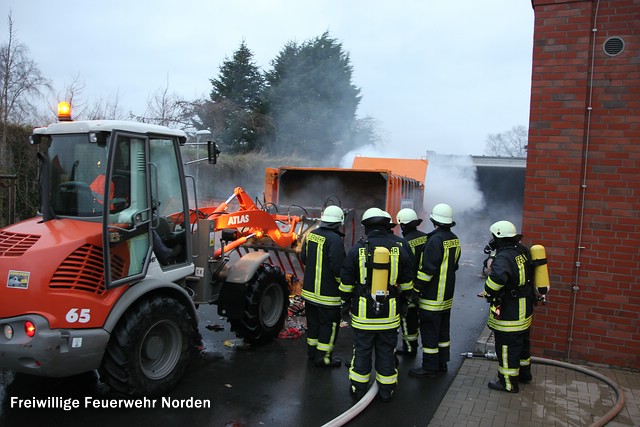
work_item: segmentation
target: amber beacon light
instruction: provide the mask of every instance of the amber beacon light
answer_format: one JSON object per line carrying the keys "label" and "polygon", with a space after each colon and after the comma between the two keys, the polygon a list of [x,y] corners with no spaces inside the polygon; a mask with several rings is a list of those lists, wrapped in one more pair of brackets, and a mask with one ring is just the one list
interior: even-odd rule
{"label": "amber beacon light", "polygon": [[71,121],[71,107],[69,103],[64,101],[63,101],[58,104],[58,120],[61,121]]}

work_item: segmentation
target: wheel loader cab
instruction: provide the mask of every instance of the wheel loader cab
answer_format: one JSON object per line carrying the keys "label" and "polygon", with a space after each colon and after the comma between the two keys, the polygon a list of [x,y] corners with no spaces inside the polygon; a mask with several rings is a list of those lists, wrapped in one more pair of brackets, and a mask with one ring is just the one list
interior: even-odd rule
{"label": "wheel loader cab", "polygon": [[[191,255],[186,233],[185,218],[189,218],[186,191],[179,147],[183,134],[163,127],[116,121],[60,122],[34,131],[34,142],[45,142],[46,153],[40,157],[44,162],[42,181],[44,195],[42,209],[44,220],[57,219],[72,219],[94,222],[102,221],[105,281],[107,287],[130,283],[145,276],[150,264],[159,260],[163,270],[186,264]],[[163,235],[156,234],[159,226]]]}

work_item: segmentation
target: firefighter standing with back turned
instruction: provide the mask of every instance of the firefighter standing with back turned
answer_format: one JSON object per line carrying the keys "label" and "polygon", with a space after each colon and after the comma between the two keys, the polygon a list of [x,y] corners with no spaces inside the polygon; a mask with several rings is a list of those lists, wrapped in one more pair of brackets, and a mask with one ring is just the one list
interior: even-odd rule
{"label": "firefighter standing with back turned", "polygon": [[305,265],[302,294],[305,301],[305,309],[307,320],[307,341],[308,359],[314,362],[317,367],[341,367],[341,360],[331,357],[338,335],[341,318],[341,306],[342,302],[338,288],[340,283],[340,270],[346,256],[342,238],[343,234],[338,228],[344,223],[344,212],[340,207],[332,205],[326,207],[322,213],[320,226],[309,234],[301,251],[301,260]]}
{"label": "firefighter standing with back turned", "polygon": [[[397,222],[400,224],[403,236],[407,241],[414,257],[414,268],[416,272],[422,267],[422,261],[423,253],[427,240],[427,234],[416,228],[422,223],[422,219],[419,219],[416,212],[412,209],[408,208],[404,208],[399,211],[397,215]],[[415,356],[417,353],[419,316],[418,307],[415,303],[410,302],[406,310],[406,314],[401,316],[402,348],[396,351],[397,354],[411,356]]]}
{"label": "firefighter standing with back turned", "polygon": [[413,276],[410,255],[396,242],[388,236],[389,219],[380,208],[370,208],[364,212],[361,223],[365,228],[366,236],[356,243],[349,252],[342,268],[340,290],[345,304],[350,304],[351,322],[353,329],[353,357],[349,368],[350,394],[359,401],[366,393],[372,368],[372,356],[375,351],[376,381],[379,387],[378,398],[384,402],[389,402],[396,388],[398,373],[396,367],[395,350],[400,322],[399,309],[400,300],[408,298],[411,290]]}
{"label": "firefighter standing with back turned", "polygon": [[[513,223],[503,220],[490,225],[492,238],[488,245],[495,253],[495,257],[491,265],[491,269],[484,286],[485,297],[491,306],[487,323],[489,328],[494,331],[496,353],[499,364],[497,380],[488,383],[488,388],[513,393],[519,393],[519,383],[531,382],[530,326],[532,321],[533,307],[536,300],[536,290],[533,280],[535,264],[528,248],[520,243],[522,235],[518,233]],[[537,289],[542,295],[548,291],[548,274],[546,286]]]}
{"label": "firefighter standing with back turned", "polygon": [[419,298],[419,313],[420,331],[422,346],[422,367],[409,370],[409,376],[434,378],[437,372],[447,372],[447,363],[450,359],[450,318],[455,286],[455,273],[458,268],[461,251],[460,242],[457,236],[450,230],[454,225],[452,208],[448,204],[441,203],[434,206],[430,215],[430,219],[435,229],[427,235],[427,240],[423,254],[422,265],[417,274],[414,284],[414,292]]}

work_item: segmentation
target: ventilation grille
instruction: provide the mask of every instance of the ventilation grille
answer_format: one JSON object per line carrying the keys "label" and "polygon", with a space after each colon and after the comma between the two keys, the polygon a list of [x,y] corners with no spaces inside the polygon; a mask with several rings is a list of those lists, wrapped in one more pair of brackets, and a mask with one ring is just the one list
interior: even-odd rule
{"label": "ventilation grille", "polygon": [[41,236],[7,232],[3,230],[0,234],[0,256],[13,257],[18,257],[24,254],[29,249],[39,240]]}
{"label": "ventilation grille", "polygon": [[603,49],[606,54],[610,56],[615,56],[621,54],[624,49],[624,40],[619,37],[611,37],[604,42]]}
{"label": "ventilation grille", "polygon": [[[87,244],[73,252],[60,266],[53,276],[49,286],[52,289],[70,289],[89,292],[102,295],[105,291],[104,271],[103,264],[103,252],[101,248]],[[118,257],[113,257],[112,274],[114,278],[119,278],[124,277],[124,267],[125,263]]]}

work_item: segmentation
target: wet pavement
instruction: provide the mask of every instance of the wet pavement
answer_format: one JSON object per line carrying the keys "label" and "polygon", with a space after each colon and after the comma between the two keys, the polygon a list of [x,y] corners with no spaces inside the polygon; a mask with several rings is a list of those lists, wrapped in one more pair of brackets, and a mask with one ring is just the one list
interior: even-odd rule
{"label": "wet pavement", "polygon": [[[533,362],[532,367],[533,382],[519,386],[521,391],[515,395],[489,389],[486,384],[496,377],[497,361],[480,358],[466,359],[430,422],[428,427],[509,426],[529,427],[540,426],[580,426],[605,425],[609,427],[640,426],[640,372],[635,372],[598,366],[576,366],[572,368]],[[609,383],[598,378],[575,369],[583,369],[605,377],[621,392],[624,402],[619,411],[613,411],[620,396]]]}

